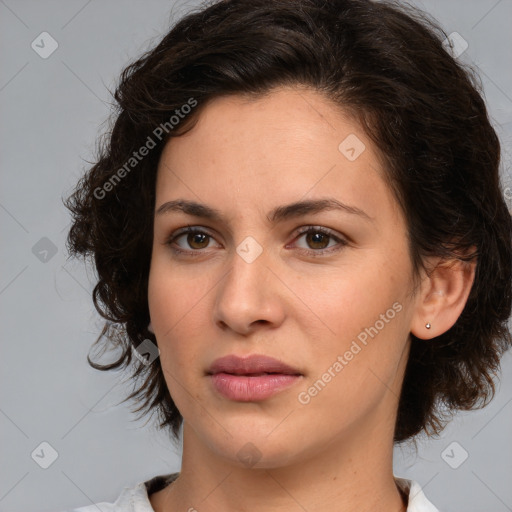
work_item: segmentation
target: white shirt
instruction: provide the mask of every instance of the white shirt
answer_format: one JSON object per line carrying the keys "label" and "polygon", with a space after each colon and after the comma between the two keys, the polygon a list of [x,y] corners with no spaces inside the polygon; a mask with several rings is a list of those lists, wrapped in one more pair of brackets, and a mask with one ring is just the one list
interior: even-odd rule
{"label": "white shirt", "polygon": [[[68,512],[154,512],[148,497],[148,489],[150,494],[159,490],[167,485],[179,475],[179,473],[172,473],[174,474],[158,476],[150,480],[140,482],[134,486],[125,488],[114,503],[109,503],[103,502],[74,509]],[[440,512],[425,496],[420,486],[416,481],[395,477],[396,484],[409,496],[408,503],[407,512]]]}

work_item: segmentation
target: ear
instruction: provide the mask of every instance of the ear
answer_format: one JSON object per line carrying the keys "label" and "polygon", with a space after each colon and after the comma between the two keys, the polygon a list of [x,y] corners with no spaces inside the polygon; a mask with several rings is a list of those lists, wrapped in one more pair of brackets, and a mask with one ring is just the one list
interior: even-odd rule
{"label": "ear", "polygon": [[154,332],[151,321],[150,321],[147,328],[148,328],[148,331],[153,334],[154,334]]}
{"label": "ear", "polygon": [[[415,312],[411,322],[411,333],[421,339],[430,339],[442,334],[451,328],[456,322],[464,308],[474,280],[476,267],[476,257],[470,263],[458,259],[442,260],[438,258],[433,269],[425,273],[422,279],[419,291],[417,295]],[[431,324],[430,328],[426,328],[426,324]],[[432,261],[428,262],[432,267]]]}

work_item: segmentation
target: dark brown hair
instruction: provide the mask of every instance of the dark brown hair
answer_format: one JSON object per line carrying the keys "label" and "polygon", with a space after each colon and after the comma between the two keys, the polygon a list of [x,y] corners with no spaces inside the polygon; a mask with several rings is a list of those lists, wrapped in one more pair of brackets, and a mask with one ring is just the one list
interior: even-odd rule
{"label": "dark brown hair", "polygon": [[[476,276],[466,306],[452,329],[427,342],[413,336],[399,404],[394,440],[399,443],[423,431],[436,436],[446,424],[446,411],[467,410],[485,405],[495,393],[493,378],[499,370],[500,356],[512,343],[507,324],[511,311],[512,289],[511,261],[512,221],[504,200],[499,177],[500,143],[489,121],[476,73],[453,58],[442,44],[447,35],[428,16],[412,8],[367,0],[231,0],[216,2],[182,18],[158,45],[124,70],[114,97],[118,106],[111,129],[103,139],[96,163],[87,171],[66,204],[74,216],[67,243],[72,255],[92,255],[99,278],[93,293],[94,305],[107,322],[97,342],[121,350],[118,360],[103,366],[88,360],[92,366],[105,371],[132,363],[132,350],[146,339],[157,341],[147,329],[149,318],[147,293],[152,241],[156,170],[164,142],[190,128],[209,99],[232,94],[262,95],[282,85],[303,85],[315,89],[357,118],[386,159],[386,176],[407,221],[411,257],[416,275],[428,255],[477,261]],[[126,399],[135,399],[146,412],[157,411],[161,427],[169,427],[177,439],[182,418],[169,394],[158,357],[151,366],[135,361],[133,380],[143,382]],[[139,160],[140,148],[152,146]]]}

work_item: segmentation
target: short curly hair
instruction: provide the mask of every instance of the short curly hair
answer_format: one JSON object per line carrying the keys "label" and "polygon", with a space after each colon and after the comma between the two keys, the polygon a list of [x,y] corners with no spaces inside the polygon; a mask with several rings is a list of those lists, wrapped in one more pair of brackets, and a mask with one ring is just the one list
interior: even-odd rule
{"label": "short curly hair", "polygon": [[512,288],[512,223],[499,175],[500,142],[489,120],[477,71],[452,57],[445,32],[426,14],[409,6],[365,0],[225,0],[204,5],[182,18],[157,45],[124,70],[114,95],[118,109],[112,116],[112,125],[99,144],[98,156],[65,202],[74,219],[67,240],[71,255],[93,256],[98,279],[92,294],[95,306],[106,322],[96,344],[121,349],[119,359],[103,366],[88,359],[92,367],[105,371],[134,363],[133,382],[143,381],[125,400],[135,399],[139,411],[159,413],[159,428],[169,427],[177,441],[183,419],[167,388],[159,357],[150,366],[131,358],[133,349],[147,339],[157,342],[149,330],[148,279],[151,257],[157,164],[166,141],[191,129],[208,101],[224,95],[261,96],[280,86],[304,85],[316,90],[355,117],[384,156],[386,179],[406,219],[411,259],[416,277],[428,255],[477,261],[475,279],[465,307],[453,328],[425,343],[413,336],[395,424],[394,443],[401,443],[423,431],[432,436],[438,435],[454,411],[483,407],[494,396],[501,355],[512,345],[512,337],[507,323],[511,313]]}

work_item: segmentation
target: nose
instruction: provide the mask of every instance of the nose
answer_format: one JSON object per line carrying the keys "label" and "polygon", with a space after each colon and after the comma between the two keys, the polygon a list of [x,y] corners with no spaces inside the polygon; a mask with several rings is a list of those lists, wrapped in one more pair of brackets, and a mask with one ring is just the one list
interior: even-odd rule
{"label": "nose", "polygon": [[285,311],[283,298],[286,288],[269,267],[271,263],[264,248],[262,253],[253,261],[243,258],[239,253],[234,251],[229,263],[229,268],[216,289],[216,293],[214,309],[214,321],[222,330],[230,330],[246,336],[263,327],[270,328],[278,327],[284,321]]}

